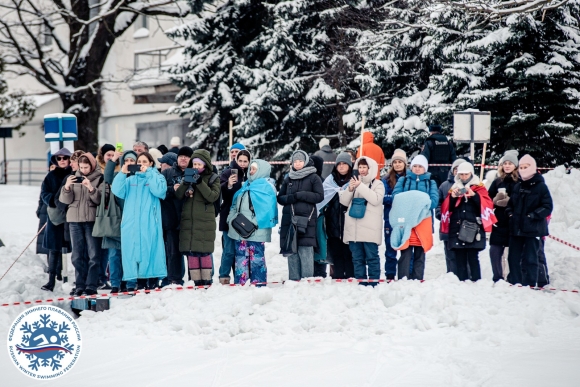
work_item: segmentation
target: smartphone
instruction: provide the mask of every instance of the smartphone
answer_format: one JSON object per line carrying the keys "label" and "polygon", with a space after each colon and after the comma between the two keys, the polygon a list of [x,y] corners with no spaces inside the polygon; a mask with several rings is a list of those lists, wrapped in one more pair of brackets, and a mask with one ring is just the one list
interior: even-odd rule
{"label": "smartphone", "polygon": [[82,183],[82,182],[84,179],[84,177],[80,176],[82,177],[76,177],[75,182],[76,183]]}
{"label": "smartphone", "polygon": [[133,164],[135,165],[128,165],[128,170],[130,174],[135,174],[136,172],[140,172],[141,168],[141,165],[137,164]]}
{"label": "smartphone", "polygon": [[199,177],[199,173],[196,169],[190,168],[186,168],[184,172],[184,182],[187,183],[197,183],[197,181]]}
{"label": "smartphone", "polygon": [[359,171],[360,170],[357,169],[353,170],[352,175],[354,177],[358,178],[359,176]]}
{"label": "smartphone", "polygon": [[123,150],[123,144],[118,142],[116,144],[116,150],[117,152],[121,152],[122,154]]}
{"label": "smartphone", "polygon": [[231,170],[231,174],[236,176],[236,180],[238,176],[238,169],[236,169],[232,168]]}
{"label": "smartphone", "polygon": [[462,188],[458,190],[458,194],[461,195],[463,195],[467,193],[467,189],[466,188]]}

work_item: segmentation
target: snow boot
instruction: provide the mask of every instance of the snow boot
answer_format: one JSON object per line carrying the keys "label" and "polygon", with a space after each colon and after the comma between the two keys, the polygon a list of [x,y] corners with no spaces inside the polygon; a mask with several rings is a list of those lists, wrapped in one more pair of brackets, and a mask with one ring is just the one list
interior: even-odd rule
{"label": "snow boot", "polygon": [[49,279],[48,283],[47,283],[41,287],[41,289],[47,291],[51,291],[51,293],[54,289],[55,283],[55,277],[57,277],[53,274],[49,274]]}

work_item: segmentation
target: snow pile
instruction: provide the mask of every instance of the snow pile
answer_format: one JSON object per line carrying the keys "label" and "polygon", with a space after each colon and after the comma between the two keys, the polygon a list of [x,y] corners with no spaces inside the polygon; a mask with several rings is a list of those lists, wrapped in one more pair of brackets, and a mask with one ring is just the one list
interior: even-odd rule
{"label": "snow pile", "polygon": [[[157,378],[159,368],[166,370],[162,380],[172,385],[182,382],[185,377],[214,385],[293,385],[300,383],[327,385],[376,385],[384,381],[394,385],[458,386],[575,385],[579,377],[580,345],[580,295],[563,292],[534,291],[510,286],[504,282],[493,284],[487,250],[480,255],[483,279],[476,283],[463,283],[446,273],[441,241],[435,241],[435,246],[427,255],[426,282],[401,281],[372,288],[327,280],[316,284],[290,282],[263,288],[215,286],[207,290],[165,290],[161,292],[111,300],[111,310],[103,313],[84,312],[78,321],[85,343],[81,361],[69,375],[57,381],[61,386],[74,385],[98,365],[95,383],[149,383]],[[30,240],[38,224],[34,213],[39,188],[4,186],[0,188],[0,236],[7,246],[0,249],[0,272],[4,272]],[[45,259],[29,249],[0,283],[0,302],[9,302],[65,295],[71,286],[58,283],[53,295],[39,289],[46,279]],[[575,193],[580,192],[580,172],[566,173],[560,168],[545,175],[555,201],[551,230],[554,235],[574,243],[580,240],[580,209],[575,206]],[[548,239],[546,249],[552,285],[568,289],[580,287],[580,252]],[[269,281],[287,280],[286,259],[279,255],[279,237],[276,231],[266,250]],[[5,356],[0,356],[0,370],[9,385],[21,385],[24,379]],[[0,335],[6,334],[9,324],[25,307],[0,308]],[[221,255],[221,245],[218,238],[214,255],[216,267]],[[131,362],[117,361],[125,355],[130,356]]]}

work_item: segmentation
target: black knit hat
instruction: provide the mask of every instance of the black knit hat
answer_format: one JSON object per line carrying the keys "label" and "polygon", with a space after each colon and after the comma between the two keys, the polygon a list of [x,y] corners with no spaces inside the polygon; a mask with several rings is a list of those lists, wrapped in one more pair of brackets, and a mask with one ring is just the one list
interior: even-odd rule
{"label": "black knit hat", "polygon": [[178,156],[186,156],[191,158],[193,154],[193,149],[187,146],[184,146],[179,149]]}
{"label": "black knit hat", "polygon": [[101,154],[104,155],[108,152],[111,151],[115,151],[116,149],[113,145],[109,144],[103,144],[101,148]]}

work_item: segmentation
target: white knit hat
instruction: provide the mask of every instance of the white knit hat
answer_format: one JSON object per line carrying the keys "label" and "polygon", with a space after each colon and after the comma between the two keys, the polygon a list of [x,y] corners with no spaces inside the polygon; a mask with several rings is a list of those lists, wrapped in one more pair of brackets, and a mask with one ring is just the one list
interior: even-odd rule
{"label": "white knit hat", "polygon": [[425,156],[421,155],[418,155],[414,157],[411,163],[411,168],[415,165],[420,165],[424,167],[426,173],[428,170],[428,162]]}
{"label": "white knit hat", "polygon": [[472,164],[468,162],[466,162],[459,164],[459,166],[457,168],[457,172],[458,174],[465,173],[471,173],[473,176],[474,172],[474,168]]}
{"label": "white knit hat", "polygon": [[325,146],[330,144],[330,140],[327,138],[322,138],[319,143],[319,147],[320,149]]}
{"label": "white knit hat", "polygon": [[181,145],[181,141],[180,137],[176,136],[174,137],[172,137],[170,141],[170,146],[175,146],[179,147]]}

